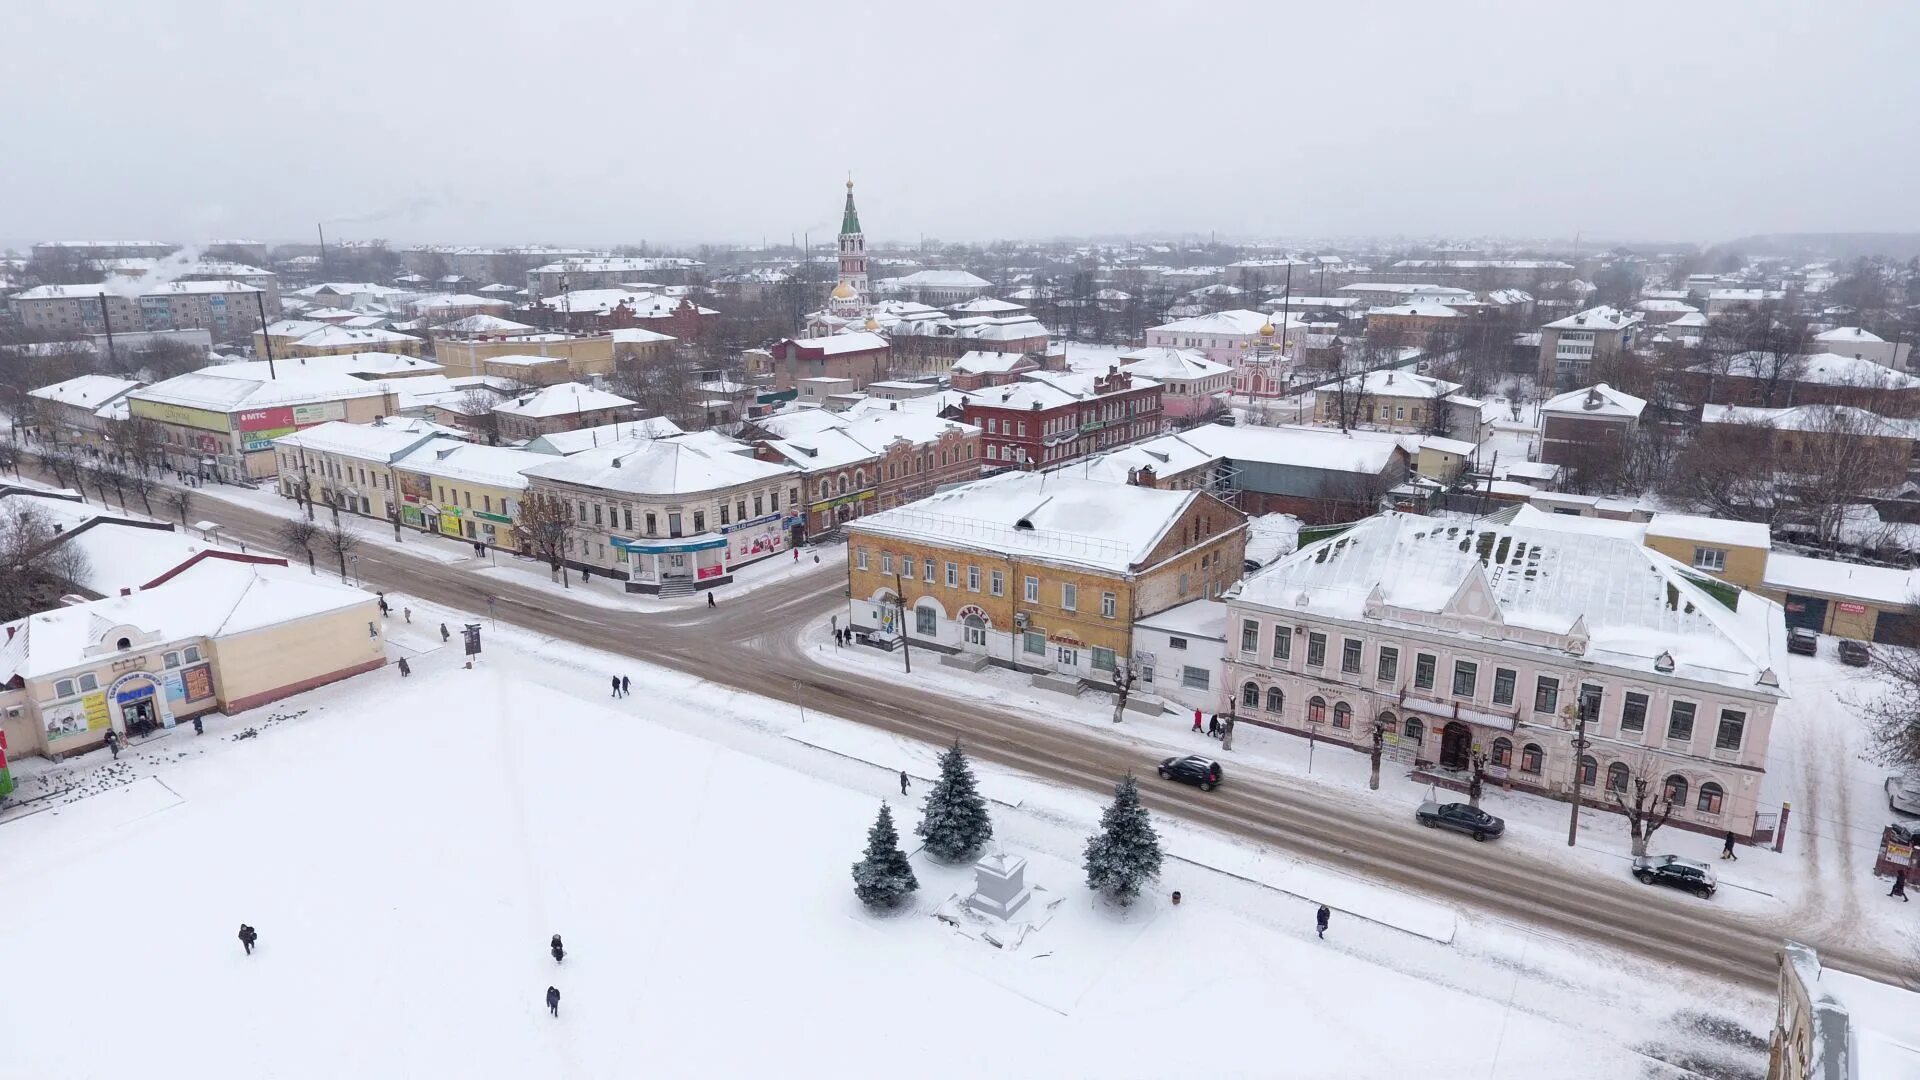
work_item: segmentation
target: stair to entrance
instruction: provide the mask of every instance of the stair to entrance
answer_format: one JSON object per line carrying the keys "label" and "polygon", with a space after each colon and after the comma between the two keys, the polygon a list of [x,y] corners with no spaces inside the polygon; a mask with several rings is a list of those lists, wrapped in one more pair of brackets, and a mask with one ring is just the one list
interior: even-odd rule
{"label": "stair to entrance", "polygon": [[684,597],[693,595],[696,591],[693,582],[688,579],[678,579],[674,580],[662,580],[658,595],[664,598]]}

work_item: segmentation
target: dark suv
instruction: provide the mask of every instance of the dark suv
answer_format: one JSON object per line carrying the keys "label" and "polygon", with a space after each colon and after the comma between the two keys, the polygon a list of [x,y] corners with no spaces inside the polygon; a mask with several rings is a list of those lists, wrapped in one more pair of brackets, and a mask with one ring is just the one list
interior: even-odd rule
{"label": "dark suv", "polygon": [[1633,861],[1633,875],[1644,884],[1662,884],[1692,892],[1704,898],[1710,898],[1717,889],[1717,881],[1711,868],[1707,864],[1689,860],[1675,855],[1640,856]]}
{"label": "dark suv", "polygon": [[1787,647],[1790,653],[1809,656],[1818,655],[1818,636],[1814,631],[1804,628],[1797,627],[1789,629]]}
{"label": "dark suv", "polygon": [[1428,800],[1417,809],[1417,818],[1424,826],[1448,828],[1472,835],[1476,841],[1483,841],[1490,837],[1498,837],[1504,833],[1504,821],[1466,803],[1441,804]]}
{"label": "dark suv", "polygon": [[1163,760],[1158,767],[1159,776],[1163,779],[1175,780],[1196,785],[1203,791],[1209,791],[1223,780],[1223,771],[1219,763],[1211,759],[1196,755],[1170,757]]}

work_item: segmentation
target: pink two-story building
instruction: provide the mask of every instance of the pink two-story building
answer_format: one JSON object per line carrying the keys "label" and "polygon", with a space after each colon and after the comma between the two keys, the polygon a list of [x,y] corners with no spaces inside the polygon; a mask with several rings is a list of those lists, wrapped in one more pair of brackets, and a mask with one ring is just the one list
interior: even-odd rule
{"label": "pink two-story building", "polygon": [[1212,361],[1194,351],[1152,346],[1121,354],[1121,371],[1159,383],[1162,388],[1162,411],[1169,421],[1182,421],[1211,414],[1219,408],[1219,397],[1229,389],[1232,371],[1229,366]]}
{"label": "pink two-story building", "polygon": [[[1698,831],[1752,837],[1775,708],[1786,697],[1784,620],[1780,606],[1746,591],[1725,603],[1726,587],[1628,537],[1579,531],[1459,523],[1388,512],[1283,558],[1230,593],[1223,692],[1238,719],[1368,751],[1377,725],[1388,751],[1438,779],[1464,781],[1480,756],[1488,782],[1568,800],[1578,782],[1583,802],[1611,810],[1643,777],[1674,803],[1669,824]],[[1585,753],[1575,753],[1575,720],[1582,702],[1592,702]]]}

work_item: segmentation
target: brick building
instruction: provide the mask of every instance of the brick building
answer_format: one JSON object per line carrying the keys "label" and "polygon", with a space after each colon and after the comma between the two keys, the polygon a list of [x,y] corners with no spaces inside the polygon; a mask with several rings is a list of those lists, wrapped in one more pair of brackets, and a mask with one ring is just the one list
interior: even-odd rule
{"label": "brick building", "polygon": [[987,467],[1046,468],[1161,434],[1164,428],[1161,385],[1112,367],[1105,374],[1034,372],[1016,382],[967,395],[957,418],[982,429]]}
{"label": "brick building", "polygon": [[1542,403],[1539,410],[1542,440],[1541,460],[1549,464],[1574,466],[1605,459],[1623,460],[1646,404],[1645,400],[1626,394],[1601,383],[1557,396]]}
{"label": "brick building", "polygon": [[862,389],[869,383],[888,379],[891,347],[887,339],[871,332],[856,332],[811,338],[788,338],[777,343],[770,349],[775,368],[776,389],[783,392],[796,389],[800,380],[812,378],[850,379],[854,390]]}

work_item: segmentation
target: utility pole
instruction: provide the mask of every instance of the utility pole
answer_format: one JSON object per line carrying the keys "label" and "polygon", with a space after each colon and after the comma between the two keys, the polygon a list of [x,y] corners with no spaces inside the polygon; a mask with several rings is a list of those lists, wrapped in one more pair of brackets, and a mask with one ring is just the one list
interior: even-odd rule
{"label": "utility pole", "polygon": [[269,365],[270,380],[278,381],[271,348],[271,340],[268,330],[268,323],[264,309],[264,290],[256,290],[256,300],[260,321],[260,332],[266,359]]}
{"label": "utility pole", "polygon": [[1586,726],[1597,710],[1598,703],[1595,696],[1583,690],[1579,697],[1576,715],[1574,750],[1573,795],[1568,840],[1568,847],[1576,846],[1584,773],[1584,752],[1590,745],[1585,737]]}
{"label": "utility pole", "polygon": [[110,366],[117,368],[117,358],[114,346],[107,292],[103,289],[98,297],[109,356]]}
{"label": "utility pole", "polygon": [[906,673],[911,674],[910,648],[904,601],[904,592],[902,586],[901,575],[896,571],[894,575],[896,583],[896,605],[899,622],[903,659]]}

